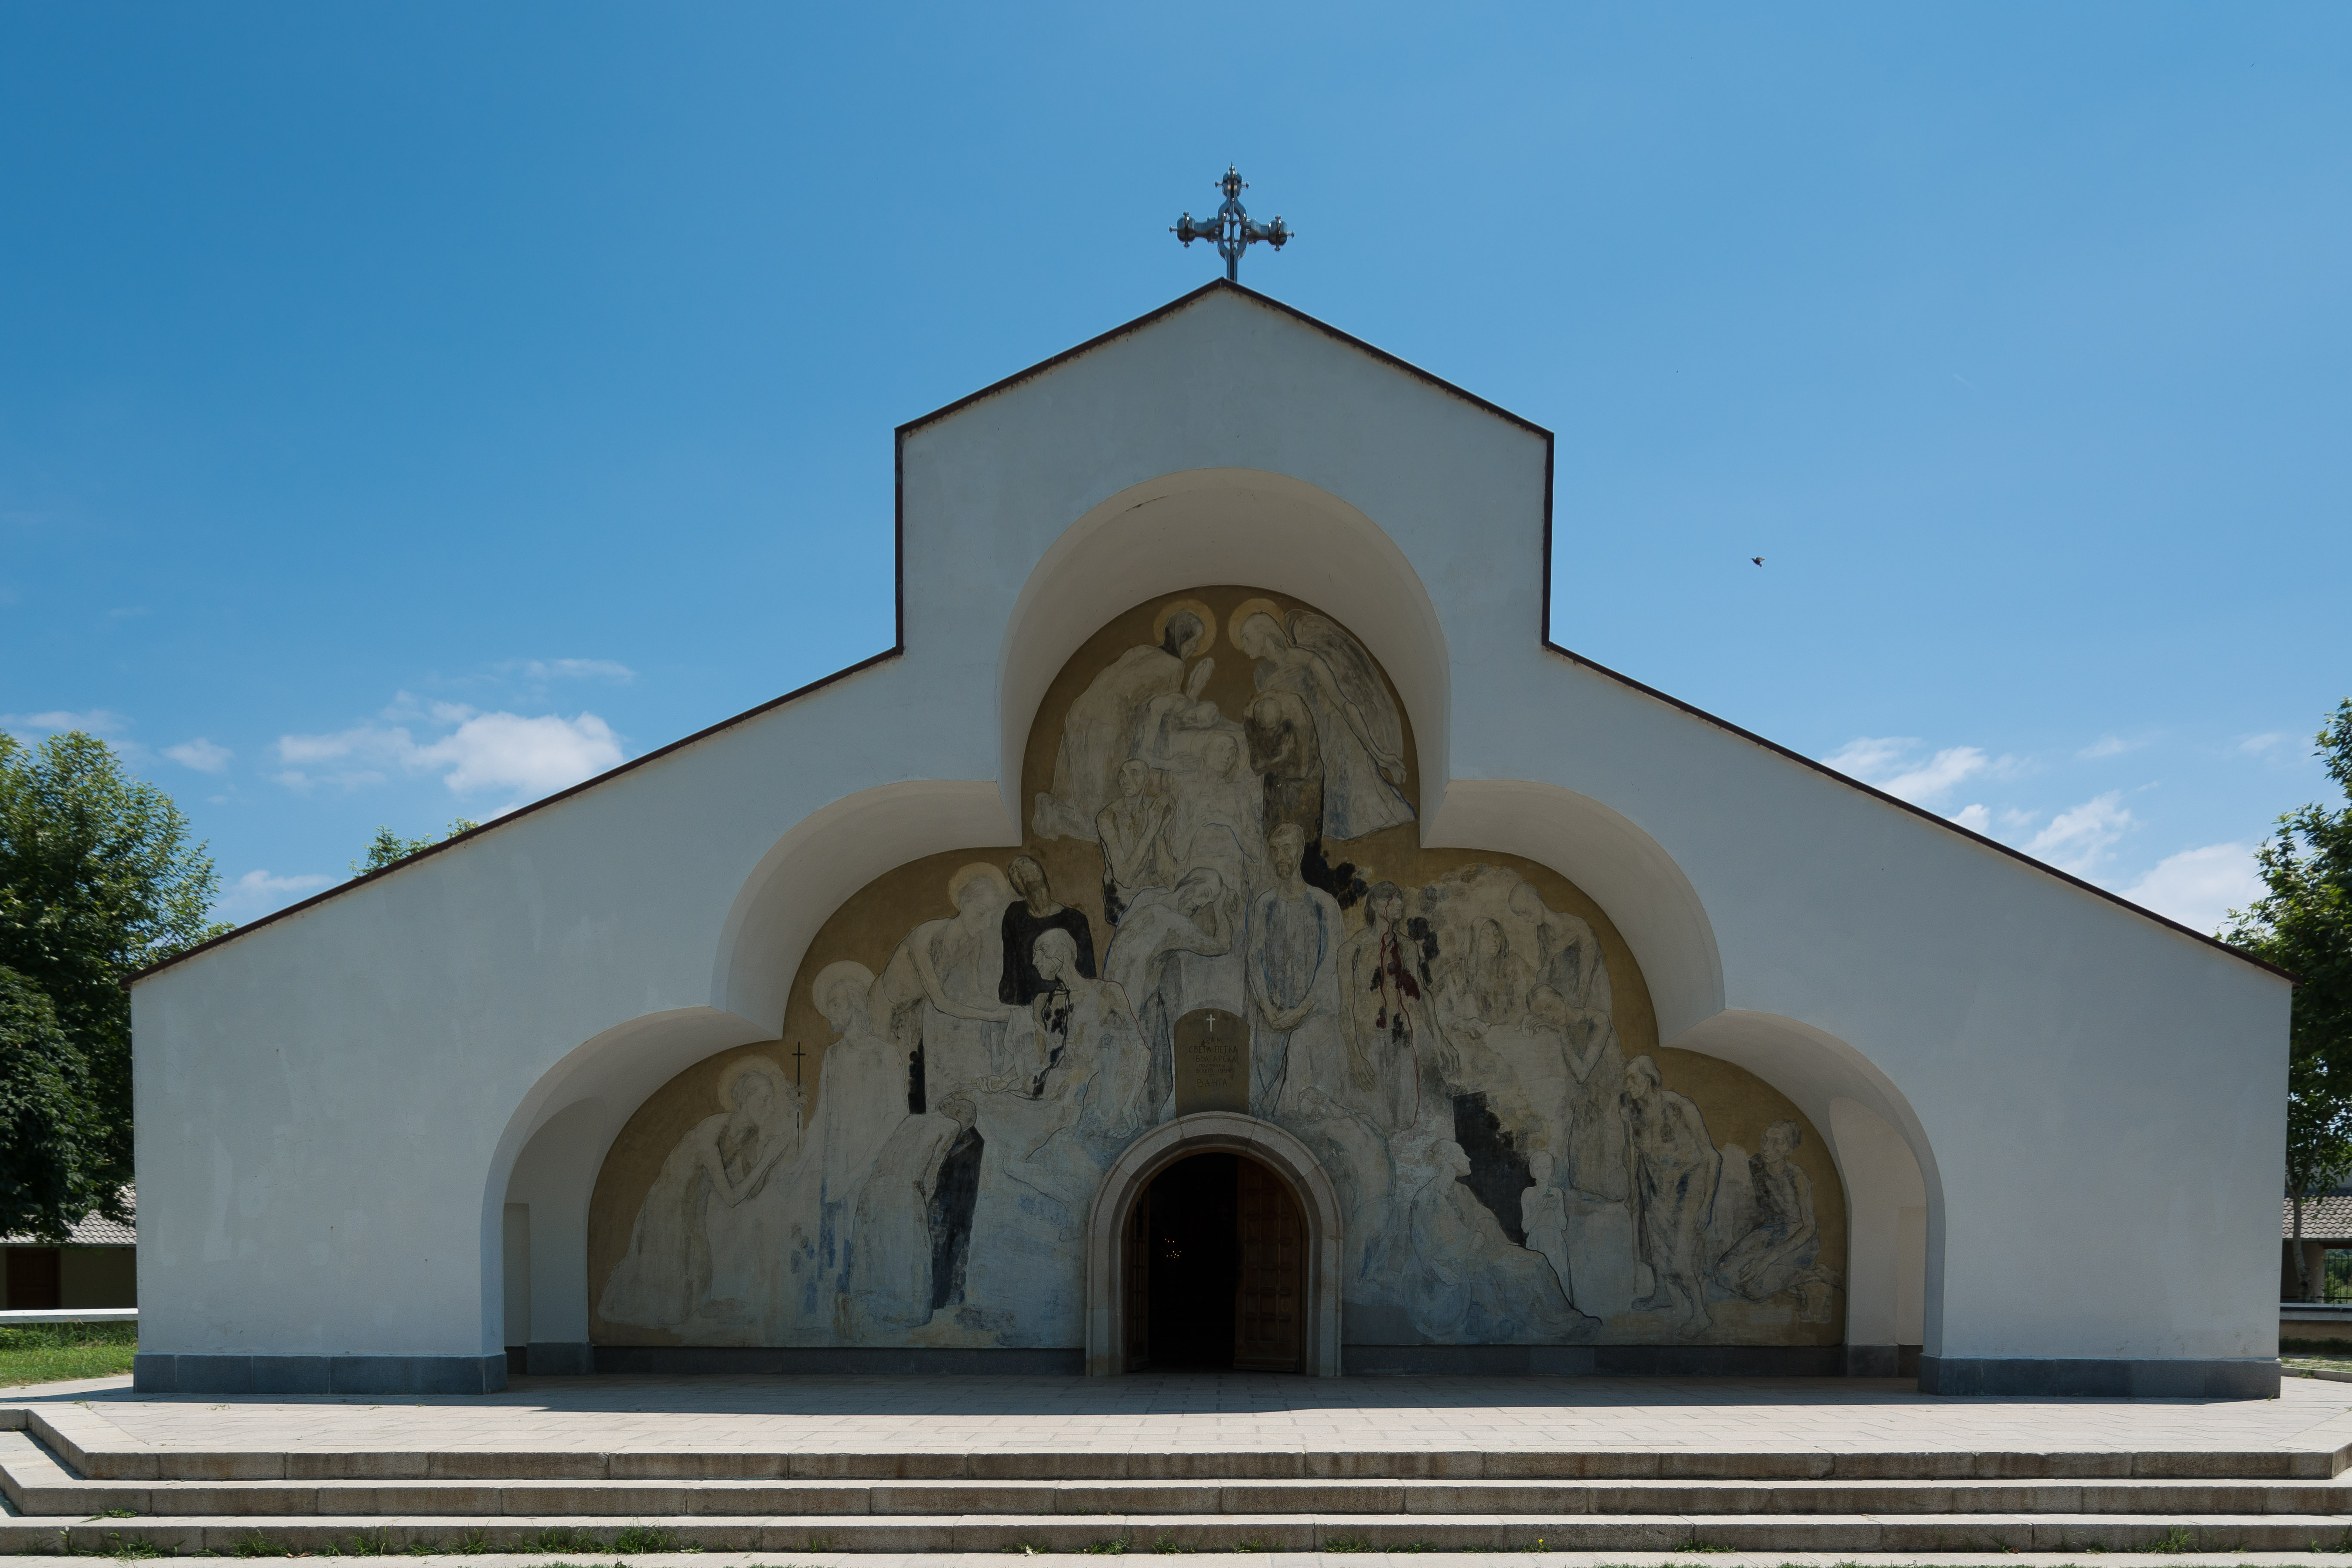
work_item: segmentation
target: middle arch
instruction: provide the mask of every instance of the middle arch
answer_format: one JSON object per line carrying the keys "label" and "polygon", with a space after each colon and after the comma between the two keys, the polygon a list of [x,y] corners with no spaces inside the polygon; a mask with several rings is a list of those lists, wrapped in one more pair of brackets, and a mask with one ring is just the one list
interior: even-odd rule
{"label": "middle arch", "polygon": [[1308,1375],[1332,1377],[1340,1373],[1340,1280],[1345,1224],[1332,1184],[1307,1146],[1280,1127],[1241,1112],[1206,1110],[1162,1123],[1130,1143],[1106,1172],[1090,1209],[1086,1234],[1085,1288],[1086,1370],[1088,1376],[1111,1376],[1124,1370],[1127,1335],[1128,1221],[1135,1204],[1155,1174],[1183,1159],[1201,1153],[1233,1152],[1253,1159],[1286,1181],[1299,1203],[1307,1228],[1302,1368]]}

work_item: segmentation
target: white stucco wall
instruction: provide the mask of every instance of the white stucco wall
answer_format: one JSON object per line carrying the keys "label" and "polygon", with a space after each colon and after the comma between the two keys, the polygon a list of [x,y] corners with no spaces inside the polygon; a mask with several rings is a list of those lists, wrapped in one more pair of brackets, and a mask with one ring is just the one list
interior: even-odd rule
{"label": "white stucco wall", "polygon": [[[1883,1119],[1851,1099],[1833,1098],[1827,1129],[1844,1184],[1848,1213],[1848,1247],[1845,1277],[1848,1343],[1867,1346],[1918,1345],[1923,1330],[1926,1190],[1919,1166],[1901,1135]],[[1917,1215],[1916,1237],[1906,1231],[1906,1215]]]}
{"label": "white stucco wall", "polygon": [[[887,868],[936,850],[1018,842],[1018,752],[1045,682],[1105,617],[1151,595],[1211,583],[1253,584],[1306,597],[1345,621],[1386,665],[1412,711],[1428,842],[1527,854],[1576,879],[1606,908],[1644,965],[1666,1043],[1727,1057],[1774,1081],[1826,1131],[1840,1099],[1885,1124],[1915,1158],[1927,1216],[1920,1331],[1930,1355],[2154,1358],[2268,1356],[2288,994],[2279,978],[1544,647],[1541,597],[1548,447],[1543,437],[1236,291],[1223,289],[904,436],[904,653],[160,973],[134,987],[144,1351],[481,1354],[504,1341],[504,1204],[529,1204],[531,1339],[583,1338],[586,1186],[618,1126],[654,1087],[711,1050],[774,1035],[800,952],[841,900]],[[1558,613],[1561,641],[1574,642],[1573,590]]]}

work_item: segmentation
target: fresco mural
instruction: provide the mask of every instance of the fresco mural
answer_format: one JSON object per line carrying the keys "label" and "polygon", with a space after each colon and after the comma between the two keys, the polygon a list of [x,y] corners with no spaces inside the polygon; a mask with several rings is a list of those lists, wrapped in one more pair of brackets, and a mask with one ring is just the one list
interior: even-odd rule
{"label": "fresco mural", "polygon": [[1313,1149],[1340,1195],[1346,1342],[1834,1344],[1841,1338],[1845,1212],[1839,1180],[1817,1134],[1784,1096],[1732,1064],[1657,1047],[1647,991],[1624,943],[1592,900],[1550,869],[1510,856],[1422,847],[1411,722],[1386,675],[1355,634],[1306,603],[1230,586],[1154,600],[1111,619],[1066,666],[1043,703],[1026,750],[1027,843],[1016,849],[926,858],[881,877],[834,913],[800,964],[782,1038],[700,1062],[652,1096],[614,1144],[591,1203],[591,1331],[601,1343],[1068,1347],[1081,1343],[1083,1227],[1103,1173],[1134,1137],[1175,1114],[1181,1056],[1202,1040],[1248,1035],[1231,1092]]}

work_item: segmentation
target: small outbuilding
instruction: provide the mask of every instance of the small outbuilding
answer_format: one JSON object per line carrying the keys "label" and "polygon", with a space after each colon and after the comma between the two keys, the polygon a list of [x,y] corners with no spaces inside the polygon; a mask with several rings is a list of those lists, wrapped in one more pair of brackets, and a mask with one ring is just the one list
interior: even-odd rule
{"label": "small outbuilding", "polygon": [[[5,1309],[47,1310],[134,1307],[138,1304],[136,1224],[90,1215],[73,1226],[62,1245],[29,1236],[12,1236],[0,1242],[5,1249]],[[135,1210],[135,1193],[125,1195]]]}

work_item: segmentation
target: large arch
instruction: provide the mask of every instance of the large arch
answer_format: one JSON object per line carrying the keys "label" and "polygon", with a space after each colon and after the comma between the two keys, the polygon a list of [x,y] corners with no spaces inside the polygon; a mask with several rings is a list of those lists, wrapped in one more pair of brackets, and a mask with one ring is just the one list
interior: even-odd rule
{"label": "large arch", "polygon": [[[1353,627],[1388,671],[1413,721],[1427,845],[1512,853],[1556,869],[1591,895],[1623,935],[1650,987],[1663,1044],[1730,1059],[1788,1093],[1835,1145],[1832,1100],[1851,1100],[1896,1131],[1916,1159],[1929,1209],[1926,1309],[1930,1354],[1939,1341],[1942,1202],[1932,1153],[1909,1103],[1862,1050],[1799,1021],[1726,1009],[1726,982],[1712,923],[1691,881],[1655,837],[1620,810],[1557,785],[1519,779],[1452,779],[1447,772],[1450,670],[1444,637],[1428,592],[1396,543],[1364,512],[1309,483],[1256,469],[1203,469],[1171,473],[1118,492],[1069,524],[1024,584],[1000,651],[997,690],[1003,752],[996,780],[906,780],[848,795],[793,825],[745,873],[715,935],[709,1005],[624,1022],[570,1052],[518,1101],[494,1154],[483,1197],[484,1344],[495,1348],[503,1303],[501,1236],[507,1202],[530,1203],[535,1233],[546,1215],[565,1238],[533,1237],[532,1340],[585,1343],[585,1256],[575,1240],[603,1154],[644,1099],[694,1059],[776,1033],[801,956],[832,911],[875,877],[925,854],[1020,842],[1022,752],[1047,687],[1094,627],[1072,605],[1128,604],[1236,576],[1310,599]],[[1224,1144],[1286,1170],[1305,1200],[1324,1179],[1305,1148],[1267,1124],[1234,1117]],[[1097,1249],[1119,1245],[1115,1205],[1110,1234],[1091,1226],[1087,1271],[1089,1367],[1117,1280],[1097,1281]],[[1171,1149],[1172,1123],[1132,1148],[1119,1166]],[[1324,1360],[1336,1372],[1339,1355],[1336,1288]],[[1279,1140],[1297,1151],[1280,1160],[1261,1152]]]}
{"label": "large arch", "polygon": [[1307,1303],[1302,1366],[1309,1375],[1331,1377],[1340,1374],[1340,1277],[1345,1227],[1335,1190],[1310,1151],[1297,1139],[1272,1123],[1239,1112],[1197,1112],[1158,1126],[1131,1143],[1106,1173],[1091,1206],[1086,1233],[1085,1292],[1086,1372],[1091,1377],[1116,1375],[1124,1370],[1126,1332],[1124,1248],[1129,1211],[1153,1175],[1181,1159],[1205,1152],[1234,1152],[1256,1161],[1285,1179],[1299,1200],[1308,1228]]}

